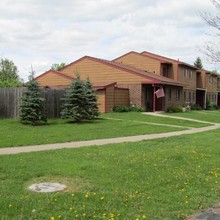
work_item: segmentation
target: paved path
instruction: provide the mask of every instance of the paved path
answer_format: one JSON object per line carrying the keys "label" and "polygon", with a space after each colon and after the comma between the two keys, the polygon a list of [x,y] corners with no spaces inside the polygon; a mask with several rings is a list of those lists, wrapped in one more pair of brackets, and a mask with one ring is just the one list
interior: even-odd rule
{"label": "paved path", "polygon": [[153,134],[141,135],[135,136],[121,137],[115,138],[101,139],[85,141],[72,142],[64,143],[49,144],[43,145],[27,146],[23,147],[1,148],[0,151],[0,155],[13,154],[32,152],[49,150],[53,150],[67,148],[77,148],[87,146],[98,146],[108,144],[120,143],[129,142],[135,142],[139,141],[155,139],[174,136],[179,136],[185,134],[190,134],[208,131],[220,128],[220,124],[213,124],[213,125],[205,127],[199,128],[192,128],[189,130],[177,131],[165,133]]}

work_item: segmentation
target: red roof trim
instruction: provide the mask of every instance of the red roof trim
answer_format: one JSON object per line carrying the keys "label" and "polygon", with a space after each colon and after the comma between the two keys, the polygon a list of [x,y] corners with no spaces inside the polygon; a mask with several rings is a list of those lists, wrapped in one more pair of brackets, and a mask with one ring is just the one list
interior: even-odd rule
{"label": "red roof trim", "polygon": [[97,85],[99,84],[93,84],[93,87],[96,89],[105,89],[105,88],[118,84],[115,82],[113,83],[107,83],[109,84],[105,83],[107,84],[103,84]]}
{"label": "red roof trim", "polygon": [[75,77],[70,76],[58,71],[53,70],[49,70],[44,73],[34,78],[36,79],[36,80],[44,76],[50,74],[48,73],[53,73],[57,75],[68,79],[71,80],[75,79]]}

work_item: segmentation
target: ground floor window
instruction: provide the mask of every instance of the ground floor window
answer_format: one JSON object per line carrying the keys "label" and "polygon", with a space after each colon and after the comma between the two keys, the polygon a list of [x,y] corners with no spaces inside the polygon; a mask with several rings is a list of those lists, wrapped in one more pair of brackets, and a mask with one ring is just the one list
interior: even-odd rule
{"label": "ground floor window", "polygon": [[191,92],[189,92],[189,102],[191,102]]}

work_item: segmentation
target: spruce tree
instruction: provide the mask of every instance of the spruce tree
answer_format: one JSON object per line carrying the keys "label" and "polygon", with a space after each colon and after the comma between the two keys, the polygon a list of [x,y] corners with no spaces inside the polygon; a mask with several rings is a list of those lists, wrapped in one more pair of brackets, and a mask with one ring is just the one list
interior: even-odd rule
{"label": "spruce tree", "polygon": [[34,71],[32,71],[29,77],[29,81],[26,85],[26,90],[23,95],[21,99],[22,103],[20,107],[20,119],[21,123],[35,125],[41,121],[47,122],[47,118],[45,114],[43,102],[46,100],[40,97],[40,88],[38,82],[35,80],[34,75]]}
{"label": "spruce tree", "polygon": [[98,116],[99,114],[97,102],[97,98],[91,82],[88,77],[88,79],[85,83],[85,89],[87,101],[86,106],[87,115],[87,119],[92,119]]}
{"label": "spruce tree", "polygon": [[87,102],[87,100],[85,90],[85,86],[83,82],[81,80],[79,75],[77,75],[76,80],[73,81],[68,90],[64,99],[64,103],[63,108],[61,112],[61,118],[65,118],[70,119],[77,121],[77,122],[82,120],[88,118],[87,112],[85,107]]}
{"label": "spruce tree", "polygon": [[200,57],[197,57],[195,63],[194,61],[194,66],[195,66],[201,69],[203,68],[202,62]]}

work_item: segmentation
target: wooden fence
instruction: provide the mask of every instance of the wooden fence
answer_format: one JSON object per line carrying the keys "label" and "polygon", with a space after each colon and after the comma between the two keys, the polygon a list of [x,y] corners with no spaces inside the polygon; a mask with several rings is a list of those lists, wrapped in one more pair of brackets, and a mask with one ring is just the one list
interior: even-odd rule
{"label": "wooden fence", "polygon": [[[1,88],[0,91],[0,118],[18,118],[19,116],[19,110],[21,102],[21,99],[22,95],[26,89],[27,88]],[[63,102],[62,99],[63,98],[66,91],[61,89],[42,89],[41,92],[41,96],[46,99],[45,102],[45,108],[47,112],[47,117],[50,118],[59,118],[60,116],[61,107]]]}

